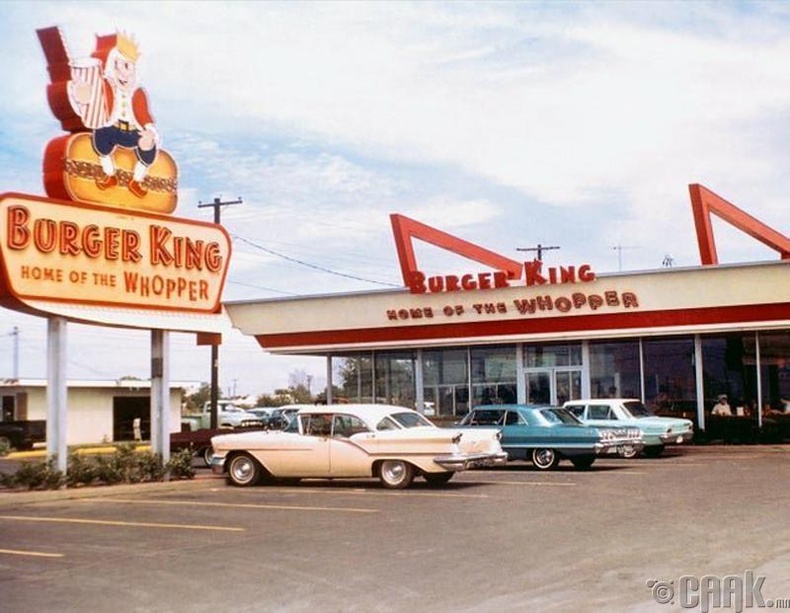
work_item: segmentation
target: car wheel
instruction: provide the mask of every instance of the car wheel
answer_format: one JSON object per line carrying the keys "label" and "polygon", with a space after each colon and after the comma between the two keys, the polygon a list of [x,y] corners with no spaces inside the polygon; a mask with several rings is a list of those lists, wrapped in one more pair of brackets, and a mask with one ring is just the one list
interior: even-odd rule
{"label": "car wheel", "polygon": [[414,468],[409,464],[400,460],[385,460],[380,464],[379,471],[379,478],[381,483],[385,488],[392,489],[402,489],[408,487],[414,479]]}
{"label": "car wheel", "polygon": [[427,483],[432,486],[436,486],[443,485],[447,483],[451,480],[455,473],[453,472],[444,472],[442,473],[426,473],[423,475]]}
{"label": "car wheel", "polygon": [[636,458],[640,452],[636,447],[632,445],[624,445],[620,453],[621,458],[630,459]]}
{"label": "car wheel", "polygon": [[559,456],[553,449],[540,448],[542,449],[534,449],[531,455],[532,461],[536,468],[540,470],[552,470],[556,468],[559,463]]}
{"label": "car wheel", "polygon": [[643,450],[644,455],[650,458],[656,458],[660,456],[664,449],[664,445],[656,445],[654,446],[645,447]]}
{"label": "car wheel", "polygon": [[206,466],[211,466],[211,460],[213,456],[213,447],[210,445],[202,450],[201,456]]}
{"label": "car wheel", "polygon": [[581,456],[579,457],[571,458],[571,462],[575,468],[580,470],[589,469],[595,461],[596,458],[593,456]]}
{"label": "car wheel", "polygon": [[12,446],[11,442],[9,438],[4,436],[0,436],[0,449],[4,449],[5,451],[10,452],[12,448]]}
{"label": "car wheel", "polygon": [[231,483],[236,486],[245,487],[254,485],[261,479],[261,470],[260,466],[254,458],[248,454],[244,453],[233,456],[228,465],[228,476]]}

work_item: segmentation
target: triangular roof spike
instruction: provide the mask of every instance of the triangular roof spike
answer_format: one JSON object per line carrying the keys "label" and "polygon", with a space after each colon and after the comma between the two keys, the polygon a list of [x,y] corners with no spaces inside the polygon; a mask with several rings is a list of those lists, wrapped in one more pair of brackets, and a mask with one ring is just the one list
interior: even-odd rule
{"label": "triangular roof spike", "polygon": [[391,214],[390,217],[403,278],[405,286],[409,286],[414,273],[419,270],[417,264],[412,239],[417,238],[438,247],[499,270],[507,272],[510,279],[519,279],[523,269],[523,262],[516,261],[422,223],[399,214]]}
{"label": "triangular roof spike", "polygon": [[719,263],[710,215],[713,213],[725,221],[771,248],[780,253],[781,259],[790,259],[790,238],[773,229],[724,199],[700,184],[690,184],[689,189],[701,261],[702,265],[714,265]]}

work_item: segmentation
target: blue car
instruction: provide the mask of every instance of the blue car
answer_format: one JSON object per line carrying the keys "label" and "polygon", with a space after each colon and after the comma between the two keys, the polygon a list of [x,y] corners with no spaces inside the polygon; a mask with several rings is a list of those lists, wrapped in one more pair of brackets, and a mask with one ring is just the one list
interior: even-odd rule
{"label": "blue car", "polygon": [[585,425],[566,409],[558,407],[552,407],[512,404],[508,405],[484,405],[473,408],[464,418],[458,426],[497,428],[502,432],[501,445],[510,460],[520,460],[531,461],[538,470],[554,470],[562,459],[568,459],[576,469],[588,469],[599,456],[620,453],[622,449],[634,447],[642,450],[642,431],[637,428],[598,428]]}

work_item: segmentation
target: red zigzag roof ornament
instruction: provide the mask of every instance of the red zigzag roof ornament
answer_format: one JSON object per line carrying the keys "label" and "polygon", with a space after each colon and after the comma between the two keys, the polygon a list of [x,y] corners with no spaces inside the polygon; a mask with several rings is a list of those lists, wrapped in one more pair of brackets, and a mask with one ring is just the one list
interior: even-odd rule
{"label": "red zigzag roof ornament", "polygon": [[417,238],[441,248],[507,273],[510,279],[516,279],[520,278],[524,266],[523,262],[516,261],[464,240],[399,214],[391,214],[390,218],[404,283],[408,287],[414,274],[419,270],[417,266],[412,239]]}
{"label": "red zigzag roof ornament", "polygon": [[782,260],[790,259],[790,239],[740,209],[703,186],[699,184],[690,184],[689,189],[701,260],[702,265],[718,265],[718,258],[711,220],[711,213],[715,214],[725,221],[771,248],[779,252]]}

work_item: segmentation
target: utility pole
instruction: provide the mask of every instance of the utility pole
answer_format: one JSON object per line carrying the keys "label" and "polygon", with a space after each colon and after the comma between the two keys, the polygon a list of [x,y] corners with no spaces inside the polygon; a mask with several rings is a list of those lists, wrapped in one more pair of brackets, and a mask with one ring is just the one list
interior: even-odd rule
{"label": "utility pole", "polygon": [[[210,427],[215,430],[218,426],[219,362],[219,345],[214,342],[211,346],[211,382],[210,405]],[[221,207],[228,206],[242,203],[241,196],[232,201],[221,201],[221,198],[217,197],[210,203],[203,203],[199,201],[198,208],[214,207],[214,223],[220,226],[221,214]]]}
{"label": "utility pole", "polygon": [[20,334],[18,326],[14,326],[11,332],[6,335],[13,337],[13,375],[12,377],[15,381],[19,379],[19,338]]}
{"label": "utility pole", "polygon": [[625,249],[629,249],[634,247],[624,246],[620,244],[619,244],[615,246],[612,248],[618,252],[618,271],[622,272],[622,251]]}
{"label": "utility pole", "polygon": [[539,243],[536,247],[524,248],[516,248],[517,251],[525,251],[536,252],[536,259],[541,262],[542,260],[543,251],[552,250],[556,250],[562,248],[559,246],[544,246]]}

